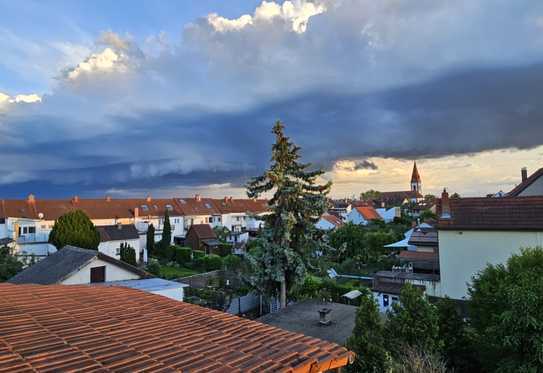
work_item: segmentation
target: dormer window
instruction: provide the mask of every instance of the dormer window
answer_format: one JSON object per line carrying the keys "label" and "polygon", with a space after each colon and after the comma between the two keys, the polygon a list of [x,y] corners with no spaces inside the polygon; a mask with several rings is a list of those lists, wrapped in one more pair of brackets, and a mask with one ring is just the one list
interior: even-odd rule
{"label": "dormer window", "polygon": [[147,212],[149,211],[149,207],[146,205],[141,205],[142,211],[146,211]]}

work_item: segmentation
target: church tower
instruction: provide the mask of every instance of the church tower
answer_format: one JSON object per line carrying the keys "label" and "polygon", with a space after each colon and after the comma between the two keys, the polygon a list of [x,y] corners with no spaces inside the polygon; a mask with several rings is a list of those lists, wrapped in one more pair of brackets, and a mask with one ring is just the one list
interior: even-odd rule
{"label": "church tower", "polygon": [[411,180],[411,191],[414,191],[422,194],[422,185],[420,176],[417,169],[416,160],[414,163]]}

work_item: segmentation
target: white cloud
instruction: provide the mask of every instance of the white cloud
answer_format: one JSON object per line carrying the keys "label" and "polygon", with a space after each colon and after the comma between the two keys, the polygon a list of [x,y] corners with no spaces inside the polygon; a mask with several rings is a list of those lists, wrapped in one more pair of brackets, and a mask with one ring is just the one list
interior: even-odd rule
{"label": "white cloud", "polygon": [[32,104],[39,103],[43,100],[40,96],[34,93],[30,94],[20,94],[13,96],[0,92],[0,112],[8,111],[6,110],[14,104]]}
{"label": "white cloud", "polygon": [[215,13],[208,15],[207,20],[209,24],[213,26],[214,30],[219,32],[238,31],[250,25],[256,25],[263,22],[268,22],[279,19],[287,23],[290,27],[291,31],[298,33],[302,33],[306,31],[308,22],[311,17],[322,13],[326,11],[326,7],[322,4],[317,5],[311,2],[303,0],[304,1],[286,1],[281,5],[273,1],[264,1],[256,8],[253,16],[245,14],[235,19],[230,19],[220,16]]}

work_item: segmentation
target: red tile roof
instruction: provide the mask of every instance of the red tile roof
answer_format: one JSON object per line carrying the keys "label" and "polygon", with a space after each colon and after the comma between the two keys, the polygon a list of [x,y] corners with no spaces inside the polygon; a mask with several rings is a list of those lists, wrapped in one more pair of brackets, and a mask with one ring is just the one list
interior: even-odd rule
{"label": "red tile roof", "polygon": [[[439,230],[506,230],[513,231],[522,230],[543,231],[543,196],[535,196],[533,197],[514,197],[492,198],[488,197],[480,198],[452,198],[449,200],[451,215],[451,219],[440,219],[438,225]],[[438,208],[438,215],[439,217],[441,208]],[[440,200],[437,207],[440,207]]]}
{"label": "red tile roof", "polygon": [[525,189],[526,189],[538,179],[543,176],[543,168],[540,168],[524,181],[518,185],[506,195],[513,197],[519,196]]}
{"label": "red tile roof", "polygon": [[369,221],[374,220],[380,220],[381,218],[380,216],[374,208],[370,206],[360,206],[354,208],[362,215],[364,219]]}
{"label": "red tile roof", "polygon": [[187,236],[190,234],[194,233],[200,240],[205,239],[216,239],[217,237],[214,231],[209,224],[192,224],[190,227],[188,233],[187,231]]}
{"label": "red tile roof", "polygon": [[339,227],[343,225],[343,221],[338,217],[334,215],[325,213],[325,214],[322,215],[322,218],[337,227]]}
{"label": "red tile roof", "polygon": [[345,366],[353,358],[353,354],[339,345],[237,317],[232,315],[132,289],[119,287],[99,287],[79,285],[22,285],[0,284],[0,372],[113,371],[135,372],[140,371],[166,372],[177,371],[205,372],[318,372]]}

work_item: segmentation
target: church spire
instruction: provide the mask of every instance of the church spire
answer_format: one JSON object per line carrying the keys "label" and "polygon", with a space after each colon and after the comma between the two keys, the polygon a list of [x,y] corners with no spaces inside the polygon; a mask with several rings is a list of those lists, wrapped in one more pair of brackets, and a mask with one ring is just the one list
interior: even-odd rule
{"label": "church spire", "polygon": [[421,178],[418,171],[416,161],[414,163],[411,180],[411,190],[416,192],[421,193],[422,185]]}

